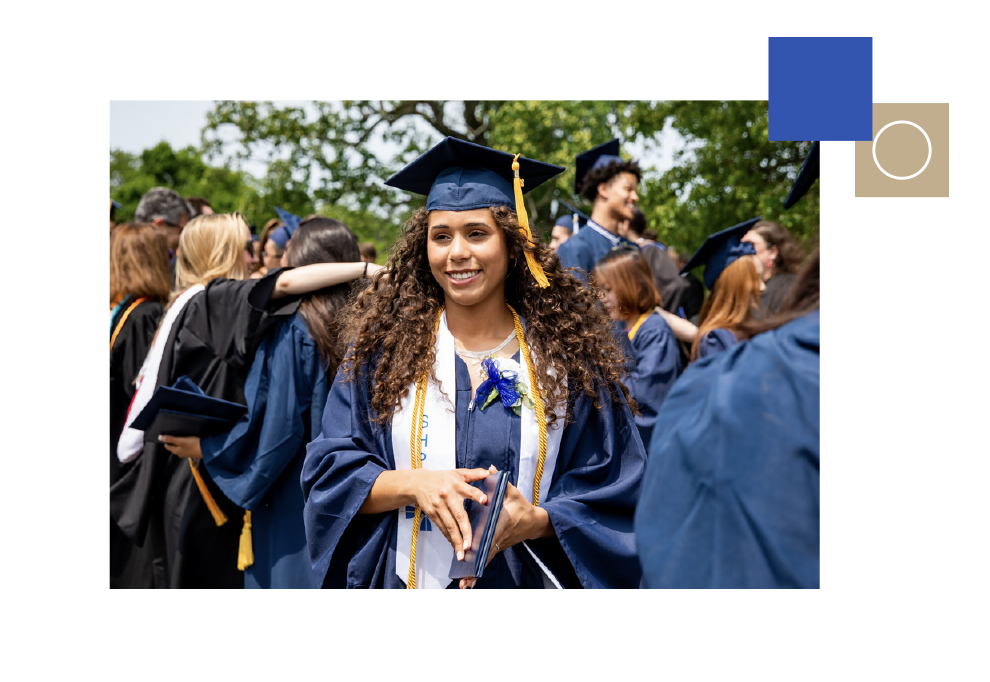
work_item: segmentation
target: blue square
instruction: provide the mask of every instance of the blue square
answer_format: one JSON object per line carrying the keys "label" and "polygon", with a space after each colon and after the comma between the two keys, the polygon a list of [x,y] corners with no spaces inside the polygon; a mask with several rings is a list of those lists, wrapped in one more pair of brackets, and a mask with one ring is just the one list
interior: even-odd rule
{"label": "blue square", "polygon": [[811,140],[872,141],[872,37],[770,37],[769,42],[769,141],[806,141]]}

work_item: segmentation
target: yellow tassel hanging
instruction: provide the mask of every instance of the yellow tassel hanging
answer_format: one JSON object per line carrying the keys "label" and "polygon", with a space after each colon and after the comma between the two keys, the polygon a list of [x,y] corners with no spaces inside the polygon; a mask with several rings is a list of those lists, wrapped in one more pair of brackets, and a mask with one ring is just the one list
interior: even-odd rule
{"label": "yellow tassel hanging", "polygon": [[254,558],[251,529],[252,527],[250,510],[246,510],[244,515],[242,531],[240,538],[237,569],[243,571],[254,563]]}
{"label": "yellow tassel hanging", "polygon": [[225,524],[228,519],[218,505],[208,489],[200,473],[196,464],[197,460],[191,458],[188,459],[191,471],[197,486],[217,526],[221,526]]}
{"label": "yellow tassel hanging", "polygon": [[521,229],[527,237],[527,248],[525,252],[526,260],[530,271],[540,287],[545,288],[549,286],[549,282],[543,268],[536,260],[533,254],[534,243],[532,233],[529,224],[522,193],[523,181],[520,177],[519,171],[520,165],[518,161],[520,154],[516,154],[513,159],[512,168],[514,173],[513,186],[517,218]]}

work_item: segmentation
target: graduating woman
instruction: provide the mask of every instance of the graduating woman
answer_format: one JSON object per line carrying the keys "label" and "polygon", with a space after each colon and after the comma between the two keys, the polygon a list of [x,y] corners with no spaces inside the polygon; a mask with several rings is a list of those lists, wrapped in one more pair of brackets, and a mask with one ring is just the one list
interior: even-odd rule
{"label": "graduating woman", "polygon": [[[160,321],[170,292],[171,283],[165,235],[152,225],[127,223],[116,226],[110,234],[110,485],[114,484],[121,475],[121,466],[116,454],[116,441],[124,426],[128,407],[136,390],[134,384]],[[151,552],[140,543],[131,542],[111,518],[110,529],[110,588],[132,588],[151,587]]]}
{"label": "graduating woman", "polygon": [[154,580],[155,587],[244,587],[243,574],[237,569],[241,525],[238,521],[243,512],[220,491],[198,460],[173,457],[167,444],[144,442],[144,433],[129,426],[159,385],[170,385],[185,375],[210,396],[244,404],[244,382],[259,343],[272,326],[296,312],[299,302],[297,295],[362,276],[364,264],[319,264],[293,270],[275,270],[259,280],[246,280],[244,249],[250,246],[250,231],[240,214],[199,216],[184,227],[180,240],[176,273],[177,289],[139,375],[137,392],[128,412],[127,423],[117,442],[117,457],[125,466],[120,478],[111,488],[111,516],[134,543],[150,542],[155,553]]}
{"label": "graduating woman", "polygon": [[682,368],[679,345],[671,328],[656,309],[662,303],[649,265],[639,250],[632,248],[618,248],[609,253],[596,264],[594,273],[606,292],[605,307],[611,318],[622,322],[631,350],[631,364],[628,378],[629,390],[641,412],[635,418],[645,448],[649,445],[658,410]]}
{"label": "graduating woman", "polygon": [[709,291],[699,317],[698,332],[691,349],[691,361],[704,358],[723,351],[738,342],[738,330],[746,323],[754,319],[755,313],[760,310],[760,294],[765,288],[762,278],[762,265],[756,257],[753,245],[740,240],[760,218],[756,218],[711,235],[681,270],[685,273],[704,264],[704,282]]}
{"label": "graduating woman", "polygon": [[[316,582],[325,587],[633,587],[640,575],[630,526],[645,456],[618,373],[624,361],[594,294],[562,269],[554,252],[531,235],[522,201],[524,178],[527,191],[564,170],[448,137],[386,183],[428,197],[426,207],[416,212],[391,253],[388,266],[357,299],[347,319],[348,350],[329,395],[320,438],[309,445],[302,473],[307,538]],[[509,483],[482,578],[450,581],[448,572],[473,541],[463,501],[488,502],[479,489],[470,485],[496,470],[508,472]]]}

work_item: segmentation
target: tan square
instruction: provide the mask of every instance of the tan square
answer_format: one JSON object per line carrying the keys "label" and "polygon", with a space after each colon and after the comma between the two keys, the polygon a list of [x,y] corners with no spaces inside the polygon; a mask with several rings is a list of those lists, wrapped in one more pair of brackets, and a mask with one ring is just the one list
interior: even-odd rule
{"label": "tan square", "polygon": [[949,197],[949,104],[881,104],[873,103],[873,141],[855,141],[855,197]]}

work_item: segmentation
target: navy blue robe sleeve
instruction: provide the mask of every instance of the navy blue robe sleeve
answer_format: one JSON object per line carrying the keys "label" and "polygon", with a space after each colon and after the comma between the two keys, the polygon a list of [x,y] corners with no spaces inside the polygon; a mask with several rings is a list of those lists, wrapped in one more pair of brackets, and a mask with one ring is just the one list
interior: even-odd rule
{"label": "navy blue robe sleeve", "polygon": [[311,405],[314,385],[322,373],[321,360],[315,346],[304,330],[289,319],[266,338],[256,354],[245,384],[245,396],[249,411],[230,432],[201,440],[204,462],[213,480],[232,501],[245,509],[256,510],[264,497],[311,437],[307,415]]}
{"label": "navy blue robe sleeve", "polygon": [[[552,484],[540,504],[547,511],[556,537],[583,588],[636,588],[640,582],[641,570],[636,554],[632,522],[645,464],[644,447],[627,404],[614,405],[603,386],[597,397],[602,409],[596,409],[592,400],[582,394],[575,396],[572,411],[573,422],[565,427]],[[540,541],[531,541],[533,548],[539,554]]]}
{"label": "navy blue robe sleeve", "polygon": [[661,405],[682,369],[680,350],[673,333],[666,321],[658,314],[652,314],[643,323],[631,343],[635,364],[630,373],[627,384],[641,414],[634,418],[643,439],[645,447],[649,447],[650,434]]}
{"label": "navy blue robe sleeve", "polygon": [[761,334],[686,372],[668,396],[657,422],[635,521],[636,539],[647,588],[754,588],[819,586],[819,376],[819,314],[815,312],[773,331]]}
{"label": "navy blue robe sleeve", "polygon": [[592,269],[594,264],[587,256],[586,246],[583,240],[578,239],[576,236],[569,239],[558,248],[558,255],[562,266],[565,270],[569,268],[577,268],[571,272],[583,282],[587,282],[587,275]]}
{"label": "navy blue robe sleeve", "polygon": [[738,343],[738,340],[732,332],[726,329],[713,329],[702,338],[698,348],[697,359],[701,359],[707,357],[717,354]]}
{"label": "navy blue robe sleeve", "polygon": [[384,584],[385,563],[397,516],[393,511],[371,515],[358,515],[359,511],[380,473],[394,468],[386,429],[373,426],[366,417],[371,413],[367,376],[362,372],[354,379],[346,382],[340,369],[331,388],[323,415],[321,437],[308,445],[301,477],[304,499],[304,519],[312,567],[317,584],[325,587],[368,586]]}

